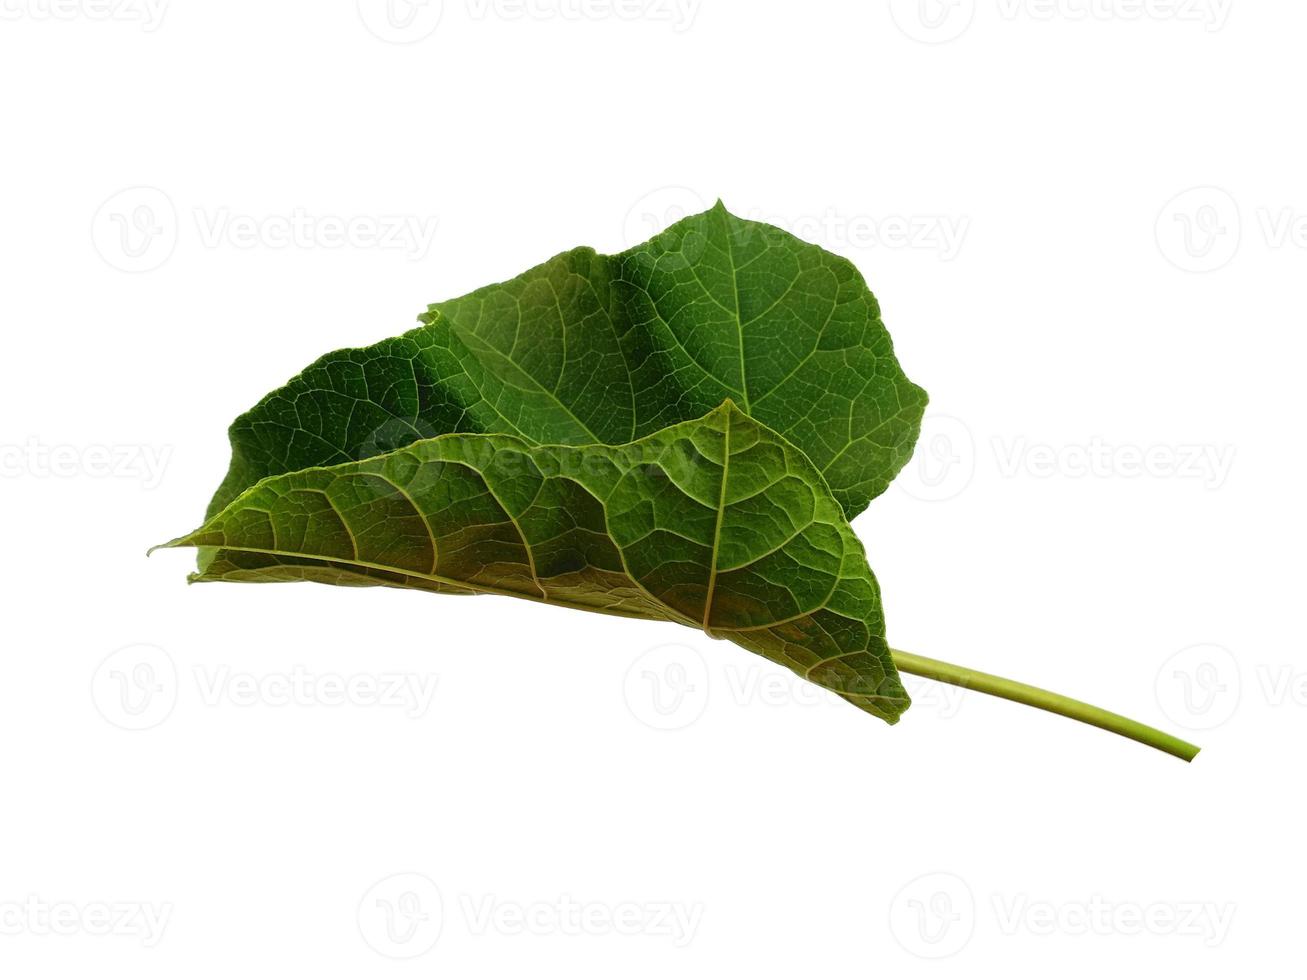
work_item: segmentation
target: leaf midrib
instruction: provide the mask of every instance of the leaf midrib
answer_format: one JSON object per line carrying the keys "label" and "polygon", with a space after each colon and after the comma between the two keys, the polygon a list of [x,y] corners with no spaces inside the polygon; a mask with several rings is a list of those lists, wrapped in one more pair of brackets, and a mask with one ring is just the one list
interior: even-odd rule
{"label": "leaf midrib", "polygon": [[727,249],[727,256],[731,269],[735,309],[735,322],[737,330],[742,407],[747,415],[750,411],[746,364],[744,346],[744,338],[737,267],[730,226],[724,210],[721,211],[721,218]]}
{"label": "leaf midrib", "polygon": [[709,579],[706,596],[702,628],[705,633],[711,636],[710,627],[710,619],[715,591],[720,540],[725,511],[730,454],[731,414],[728,402],[725,417],[722,470],[722,474],[710,561]]}

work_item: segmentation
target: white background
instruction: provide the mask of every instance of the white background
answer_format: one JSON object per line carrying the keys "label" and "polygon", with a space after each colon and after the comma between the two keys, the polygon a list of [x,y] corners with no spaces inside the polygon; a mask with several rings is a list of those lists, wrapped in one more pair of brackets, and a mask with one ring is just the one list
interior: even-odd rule
{"label": "white background", "polygon": [[[1297,961],[1302,924],[1303,534],[1302,374],[1307,217],[1300,5],[1206,0],[961,0],[893,3],[615,0],[450,0],[409,10],[373,2],[2,0],[0,222],[4,650],[0,694],[5,786],[0,814],[0,972],[7,977],[977,976],[1232,976]],[[918,459],[855,524],[882,583],[893,644],[1052,687],[1187,735],[1205,747],[1194,765],[1020,706],[914,683],[917,705],[892,729],[734,647],[686,631],[514,602],[308,586],[185,586],[190,554],[144,550],[195,525],[227,462],[227,422],[321,353],[405,331],[425,304],[506,277],[577,243],[617,251],[720,195],[736,214],[770,219],[853,259],[880,298],[904,368],[933,395]]]}

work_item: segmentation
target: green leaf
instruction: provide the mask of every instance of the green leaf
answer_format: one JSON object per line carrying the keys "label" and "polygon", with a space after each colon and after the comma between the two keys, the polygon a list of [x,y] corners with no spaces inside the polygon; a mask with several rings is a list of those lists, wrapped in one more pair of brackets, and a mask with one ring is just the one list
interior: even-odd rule
{"label": "green leaf", "polygon": [[209,507],[212,515],[264,476],[367,458],[421,439],[454,432],[509,433],[536,444],[622,444],[704,414],[728,398],[807,453],[850,519],[883,491],[912,453],[927,397],[901,371],[874,297],[853,264],[774,227],[733,217],[720,203],[710,211],[684,219],[643,245],[609,257],[584,247],[565,252],[516,278],[428,308],[420,328],[369,347],[330,353],[234,422],[231,468]]}
{"label": "green leaf", "polygon": [[872,295],[852,264],[770,226],[734,218],[720,203],[613,257],[575,248],[511,280],[429,308],[419,329],[372,346],[328,354],[232,423],[232,462],[199,530],[168,544],[200,547],[198,581],[315,581],[340,585],[386,585],[457,594],[496,593],[611,614],[677,622],[726,638],[789,668],[892,723],[908,705],[898,669],[1072,717],[1191,760],[1198,747],[1123,716],[1024,683],[886,647],[878,587],[848,522],[886,487],[912,453],[927,396],[902,374]]}
{"label": "green leaf", "polygon": [[510,595],[581,609],[680,623],[732,641],[790,669],[890,723],[909,705],[886,644],[878,588],[861,546],[821,475],[804,453],[728,401],[710,413],[623,445],[549,446],[506,434],[447,434],[375,457],[268,477],[239,495],[197,530],[168,544],[220,550],[193,580],[259,582],[305,580],[347,585],[389,585],[445,593]]}

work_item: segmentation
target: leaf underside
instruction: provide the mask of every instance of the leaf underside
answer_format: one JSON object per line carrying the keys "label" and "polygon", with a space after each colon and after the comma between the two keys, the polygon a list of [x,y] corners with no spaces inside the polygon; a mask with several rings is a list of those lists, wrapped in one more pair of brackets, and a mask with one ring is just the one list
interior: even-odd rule
{"label": "leaf underside", "polygon": [[576,608],[681,623],[733,641],[842,696],[861,708],[893,723],[908,704],[885,643],[877,584],[842,510],[805,454],[728,402],[699,420],[681,423],[624,446],[540,446],[510,435],[454,434],[428,439],[378,457],[271,477],[247,491],[194,532],[168,544],[220,549],[194,581],[313,581],[345,585],[388,585],[440,592],[507,594]]}
{"label": "leaf underside", "polygon": [[342,585],[389,585],[452,594],[507,594],[580,609],[682,623],[734,641],[893,723],[909,704],[885,643],[878,587],[849,521],[885,488],[912,454],[927,396],[900,369],[875,299],[851,263],[773,227],[733,217],[720,204],[623,253],[607,256],[585,247],[565,252],[516,278],[428,308],[418,329],[368,347],[337,351],[320,359],[232,423],[232,462],[199,530],[168,544],[200,547],[198,581],[311,581]]}

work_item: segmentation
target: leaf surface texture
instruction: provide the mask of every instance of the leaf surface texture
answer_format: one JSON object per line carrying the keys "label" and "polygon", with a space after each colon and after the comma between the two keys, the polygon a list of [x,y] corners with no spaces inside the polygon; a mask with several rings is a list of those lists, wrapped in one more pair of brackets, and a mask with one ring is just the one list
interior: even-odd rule
{"label": "leaf surface texture", "polygon": [[877,583],[843,511],[810,459],[781,436],[728,401],[704,416],[621,445],[541,445],[510,434],[453,433],[365,459],[267,477],[214,514],[201,528],[168,544],[208,549],[211,556],[194,581],[313,581],[341,585],[387,585],[447,593],[500,593],[587,610],[681,623],[736,642],[893,723],[908,704],[886,645]]}
{"label": "leaf surface texture", "polygon": [[241,417],[231,426],[232,463],[208,511],[214,513],[264,476],[370,457],[424,438],[455,432],[507,433],[538,444],[623,444],[709,412],[727,399],[801,448],[816,466],[850,519],[886,487],[911,454],[926,401],[925,392],[904,377],[875,298],[852,263],[770,225],[734,217],[721,205],[684,219],[644,244],[613,256],[582,247],[563,253],[517,277],[429,307],[419,328],[365,348],[338,351],[323,357]]}

